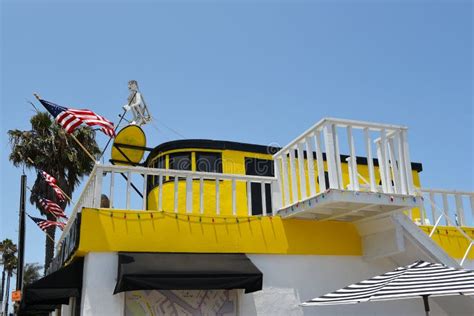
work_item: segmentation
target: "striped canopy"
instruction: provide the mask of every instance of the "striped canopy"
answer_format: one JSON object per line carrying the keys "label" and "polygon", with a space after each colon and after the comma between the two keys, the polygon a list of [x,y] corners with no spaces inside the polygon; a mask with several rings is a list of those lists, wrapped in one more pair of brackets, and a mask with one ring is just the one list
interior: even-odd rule
{"label": "striped canopy", "polygon": [[347,304],[371,301],[400,299],[407,298],[434,296],[459,295],[474,295],[474,271],[452,268],[441,264],[422,261],[418,261],[410,265],[404,267],[400,267],[393,271],[348,286],[344,288],[311,300],[301,304],[305,306]]}

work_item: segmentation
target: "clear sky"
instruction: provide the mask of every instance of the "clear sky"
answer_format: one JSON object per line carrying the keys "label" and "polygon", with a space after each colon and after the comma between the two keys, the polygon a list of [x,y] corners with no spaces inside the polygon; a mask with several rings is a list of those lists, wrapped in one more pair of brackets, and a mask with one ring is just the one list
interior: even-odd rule
{"label": "clear sky", "polygon": [[[422,183],[427,187],[473,190],[473,6],[471,1],[225,1],[221,3],[214,1],[134,1],[116,3],[111,1],[2,1],[1,8],[1,100],[0,165],[1,171],[0,238],[17,239],[17,220],[21,169],[14,169],[8,161],[9,147],[6,132],[10,129],[29,129],[29,117],[34,113],[26,100],[33,100],[32,93],[37,92],[46,99],[62,105],[90,108],[116,122],[128,94],[127,80],[137,79],[160,132],[150,125],[145,127],[149,147],[177,137],[165,125],[190,138],[211,138],[265,144],[274,143],[285,144],[321,118],[327,116],[408,125],[412,160],[423,163]],[[44,262],[44,234],[28,220],[26,262]],[[32,185],[35,173],[29,172],[28,184]],[[107,137],[98,135],[102,147]],[[28,212],[39,213],[28,203]]]}

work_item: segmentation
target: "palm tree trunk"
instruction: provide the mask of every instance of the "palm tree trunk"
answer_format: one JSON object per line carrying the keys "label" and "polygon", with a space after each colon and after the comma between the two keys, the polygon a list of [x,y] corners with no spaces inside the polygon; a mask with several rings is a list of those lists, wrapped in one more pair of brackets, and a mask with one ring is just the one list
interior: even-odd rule
{"label": "palm tree trunk", "polygon": [[5,305],[4,314],[5,316],[8,315],[8,307],[9,299],[10,283],[10,279],[11,275],[9,271],[7,274],[6,286],[6,290]]}

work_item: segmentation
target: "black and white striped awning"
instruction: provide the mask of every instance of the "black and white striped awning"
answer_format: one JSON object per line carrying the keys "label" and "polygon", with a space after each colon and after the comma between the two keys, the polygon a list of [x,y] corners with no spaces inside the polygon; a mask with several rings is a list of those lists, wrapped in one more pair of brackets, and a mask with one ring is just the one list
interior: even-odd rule
{"label": "black and white striped awning", "polygon": [[344,288],[311,300],[301,304],[305,306],[347,304],[371,301],[387,300],[433,296],[460,295],[474,295],[474,271],[452,268],[441,264],[418,261],[410,265],[404,267],[400,267],[393,271],[348,286]]}

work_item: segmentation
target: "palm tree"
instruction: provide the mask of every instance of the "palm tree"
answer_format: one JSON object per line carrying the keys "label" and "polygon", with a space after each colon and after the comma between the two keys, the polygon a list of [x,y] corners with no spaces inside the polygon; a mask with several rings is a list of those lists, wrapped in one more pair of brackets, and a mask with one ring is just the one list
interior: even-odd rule
{"label": "palm tree", "polygon": [[7,315],[9,298],[10,284],[10,280],[17,265],[17,257],[16,259],[17,246],[9,239],[4,239],[0,244],[0,251],[2,255],[3,272],[6,273],[6,285],[4,294],[2,285],[2,297],[5,297],[5,306],[4,315]]}
{"label": "palm tree", "polygon": [[24,284],[27,285],[32,283],[36,281],[42,277],[40,271],[42,268],[41,264],[35,263],[26,263],[24,269]]}
{"label": "palm tree", "polygon": [[[10,160],[14,166],[40,169],[45,171],[57,179],[58,185],[68,196],[72,196],[73,191],[79,184],[82,177],[89,174],[93,170],[94,163],[63,129],[56,124],[48,113],[39,111],[30,119],[31,130],[24,131],[18,130],[9,130],[8,133],[11,146]],[[49,185],[44,182],[42,178],[37,176],[31,191],[30,202],[35,205],[38,210],[50,220],[56,220],[51,214],[45,214],[39,204],[39,198],[44,197],[56,202],[64,209],[70,201],[60,202]],[[100,150],[95,140],[95,131],[88,127],[80,127],[73,133],[76,137],[93,156],[100,154]],[[45,257],[44,268],[47,269],[54,255],[54,242],[45,235]],[[47,229],[47,234],[54,240],[56,227],[52,226]]]}

